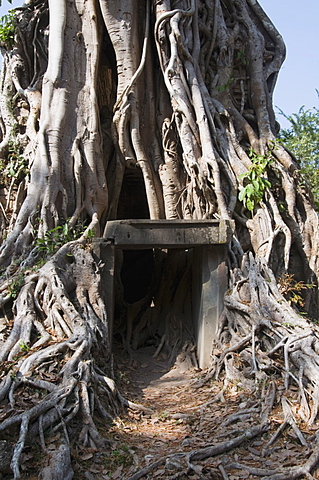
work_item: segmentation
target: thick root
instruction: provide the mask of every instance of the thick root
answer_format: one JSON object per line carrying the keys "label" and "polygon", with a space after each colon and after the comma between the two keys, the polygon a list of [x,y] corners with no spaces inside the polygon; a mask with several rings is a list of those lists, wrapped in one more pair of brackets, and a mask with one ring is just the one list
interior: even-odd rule
{"label": "thick root", "polygon": [[70,449],[68,445],[62,444],[56,451],[50,452],[50,464],[42,470],[39,476],[39,480],[59,480],[63,478],[65,480],[72,480],[74,473],[71,466],[71,462]]}

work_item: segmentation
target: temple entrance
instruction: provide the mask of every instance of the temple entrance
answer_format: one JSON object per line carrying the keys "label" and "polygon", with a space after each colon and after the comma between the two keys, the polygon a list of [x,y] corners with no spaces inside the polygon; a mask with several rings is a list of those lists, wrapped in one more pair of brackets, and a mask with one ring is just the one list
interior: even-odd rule
{"label": "temple entrance", "polygon": [[110,332],[125,332],[126,348],[138,348],[147,340],[153,338],[159,348],[163,348],[167,343],[173,349],[188,331],[189,338],[193,338],[196,346],[199,367],[209,366],[212,343],[217,330],[218,320],[223,308],[223,298],[227,287],[226,246],[231,234],[231,225],[227,222],[212,221],[118,220],[108,222],[104,234],[104,239],[100,244],[100,256],[105,264],[103,276],[109,321]]}

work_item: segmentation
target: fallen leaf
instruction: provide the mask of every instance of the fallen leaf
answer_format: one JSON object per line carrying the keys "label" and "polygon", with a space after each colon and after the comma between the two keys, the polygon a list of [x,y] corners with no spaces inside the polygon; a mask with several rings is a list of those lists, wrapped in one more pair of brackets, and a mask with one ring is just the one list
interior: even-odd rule
{"label": "fallen leaf", "polygon": [[121,467],[117,468],[117,470],[113,473],[111,478],[114,479],[120,478],[120,477],[122,474],[123,466],[119,466]]}
{"label": "fallen leaf", "polygon": [[93,454],[91,453],[87,453],[81,456],[82,461],[83,460],[88,460],[92,458],[93,456]]}

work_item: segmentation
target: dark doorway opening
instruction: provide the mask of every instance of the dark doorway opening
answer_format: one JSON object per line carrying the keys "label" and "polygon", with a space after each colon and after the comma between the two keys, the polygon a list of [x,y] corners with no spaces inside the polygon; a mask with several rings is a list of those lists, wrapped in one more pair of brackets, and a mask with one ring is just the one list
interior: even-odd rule
{"label": "dark doorway opening", "polygon": [[154,257],[153,250],[148,249],[146,250],[123,250],[123,261],[120,275],[124,293],[124,299],[127,303],[131,304],[139,301],[146,297],[152,284],[152,280],[154,267]]}
{"label": "dark doorway opening", "polygon": [[149,219],[150,217],[147,200],[145,186],[142,172],[140,168],[136,167],[137,168],[126,168],[124,175],[119,201],[117,219]]}

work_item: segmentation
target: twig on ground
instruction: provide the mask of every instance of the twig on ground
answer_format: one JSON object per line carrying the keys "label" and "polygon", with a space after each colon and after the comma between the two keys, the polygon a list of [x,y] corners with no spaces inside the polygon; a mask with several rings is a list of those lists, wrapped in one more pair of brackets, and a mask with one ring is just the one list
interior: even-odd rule
{"label": "twig on ground", "polygon": [[307,442],[299,429],[297,425],[290,407],[286,398],[282,397],[281,401],[284,415],[284,421],[279,427],[273,435],[265,447],[263,454],[266,455],[268,447],[274,444],[277,439],[286,427],[289,425],[292,427],[299,440],[302,446],[306,446]]}

